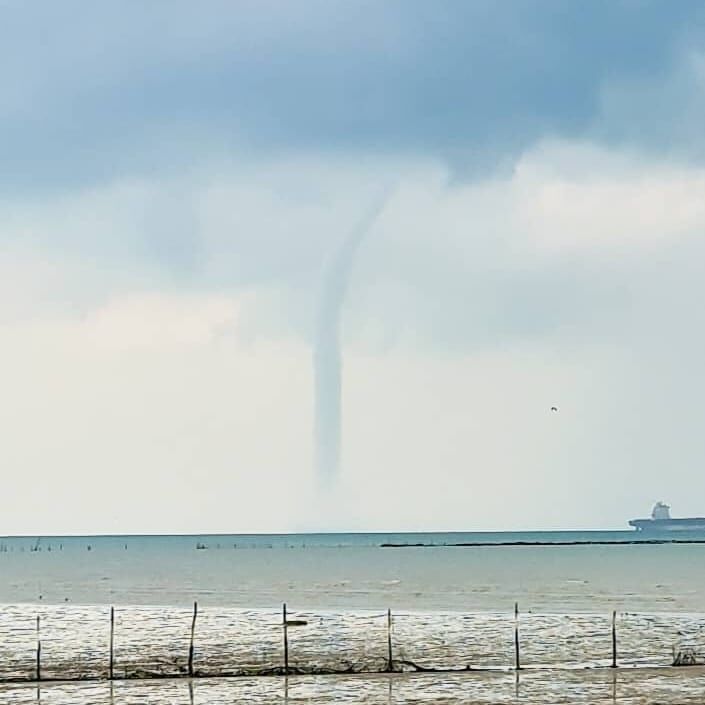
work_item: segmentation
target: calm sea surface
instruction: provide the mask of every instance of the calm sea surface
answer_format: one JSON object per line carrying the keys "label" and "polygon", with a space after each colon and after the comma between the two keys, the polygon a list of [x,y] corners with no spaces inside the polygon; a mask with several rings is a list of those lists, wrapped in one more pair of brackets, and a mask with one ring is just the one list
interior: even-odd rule
{"label": "calm sea surface", "polygon": [[[524,610],[606,612],[610,610],[705,612],[705,544],[496,546],[497,542],[624,541],[640,538],[633,532],[541,532],[515,533],[347,534],[0,538],[0,603],[151,605],[185,606],[196,600],[205,605],[271,609],[284,602],[301,609],[383,609],[475,611],[508,610],[517,600]],[[432,544],[424,547],[380,548],[381,544]],[[488,544],[470,547],[443,545],[466,542]],[[678,536],[705,540],[705,536]]]}

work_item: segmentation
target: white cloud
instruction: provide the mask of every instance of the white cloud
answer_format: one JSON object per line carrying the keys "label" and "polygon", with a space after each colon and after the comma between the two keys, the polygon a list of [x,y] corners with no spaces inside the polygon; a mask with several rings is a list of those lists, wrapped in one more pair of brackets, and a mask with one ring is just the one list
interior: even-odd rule
{"label": "white cloud", "polygon": [[221,336],[235,330],[241,304],[235,299],[222,296],[204,296],[200,297],[147,293],[131,295],[112,301],[92,313],[76,326],[74,341],[84,341],[85,346],[98,347],[117,354],[144,349],[207,345]]}
{"label": "white cloud", "polygon": [[532,242],[549,251],[589,253],[598,250],[614,255],[628,255],[642,248],[652,248],[672,244],[674,240],[699,234],[705,227],[705,169],[669,163],[654,163],[632,154],[625,154],[587,145],[548,144],[524,156],[517,165],[513,183],[517,229],[526,231]]}
{"label": "white cloud", "polygon": [[[705,342],[695,322],[702,286],[703,172],[691,166],[652,161],[583,144],[544,143],[523,155],[509,176],[468,184],[451,184],[444,169],[435,164],[317,162],[219,166],[217,180],[190,173],[160,183],[118,184],[44,202],[3,204],[11,252],[2,258],[0,345],[3,349],[0,465],[6,469],[4,524],[6,532],[106,531],[283,530],[295,528],[507,528],[622,524],[625,511],[638,513],[654,499],[669,499],[681,512],[695,511],[703,453],[697,442],[697,401],[705,392],[697,372]],[[399,187],[358,256],[344,313],[344,475],[337,501],[318,496],[312,485],[312,384],[309,334],[323,262],[346,231],[393,176]],[[199,260],[194,270],[173,272],[169,255],[172,212],[143,214],[155,200],[167,210],[182,194]],[[161,235],[163,252],[143,246],[153,233]]]}
{"label": "white cloud", "polygon": [[302,465],[309,466],[310,449],[307,350],[298,342],[245,345],[236,336],[237,301],[159,294],[131,298],[101,308],[82,321],[68,320],[5,326],[0,333],[3,351],[1,423],[5,440],[0,449],[0,461],[11,479],[4,491],[4,528],[7,532],[170,530],[286,527],[291,522],[287,494],[300,486]]}

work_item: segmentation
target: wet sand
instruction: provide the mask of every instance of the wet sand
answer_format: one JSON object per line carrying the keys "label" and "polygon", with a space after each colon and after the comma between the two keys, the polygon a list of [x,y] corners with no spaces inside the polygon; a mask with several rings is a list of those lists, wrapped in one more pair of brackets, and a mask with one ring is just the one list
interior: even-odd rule
{"label": "wet sand", "polygon": [[[41,674],[43,679],[107,678],[110,659],[110,607],[96,606],[0,605],[0,681],[36,679],[37,640],[41,639]],[[392,612],[391,639],[395,670],[413,671],[415,667],[443,670],[508,668],[514,666],[514,613],[430,613]],[[306,624],[287,629],[289,668],[298,673],[346,672],[369,673],[385,671],[388,665],[387,612],[319,612],[291,610],[288,617]],[[201,676],[247,676],[282,671],[284,664],[282,612],[204,607],[199,611],[194,633],[193,672]],[[127,606],[114,610],[114,677],[187,676],[192,609]],[[528,667],[596,668],[611,665],[611,615],[588,613],[559,614],[521,613],[519,623],[521,664]],[[618,613],[616,623],[619,666],[669,666],[677,653],[691,653],[701,665],[705,657],[705,614],[644,614]]]}
{"label": "wet sand", "polygon": [[257,705],[306,703],[313,705],[336,703],[364,703],[368,705],[434,704],[451,705],[492,704],[496,705],[621,704],[701,705],[705,699],[705,667],[686,668],[563,670],[545,669],[514,672],[487,672],[460,674],[404,674],[365,676],[313,676],[184,680],[124,681],[93,683],[61,683],[4,685],[0,686],[0,705],[186,705],[222,705],[242,702]]}

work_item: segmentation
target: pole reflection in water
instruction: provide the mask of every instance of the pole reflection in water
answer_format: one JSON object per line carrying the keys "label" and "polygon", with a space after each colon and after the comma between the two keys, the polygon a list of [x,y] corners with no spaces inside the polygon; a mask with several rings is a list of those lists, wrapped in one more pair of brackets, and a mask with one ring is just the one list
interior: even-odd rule
{"label": "pole reflection in water", "polygon": [[580,670],[528,668],[520,672],[505,671],[462,673],[407,673],[333,676],[301,675],[267,678],[150,679],[125,681],[71,683],[47,680],[41,683],[0,684],[0,705],[197,705],[232,705],[243,703],[250,705],[291,705],[306,703],[310,705],[350,705],[361,703],[372,705],[421,705],[483,703],[497,705],[553,705],[558,702],[576,705],[643,703],[658,703],[662,705],[704,705],[705,668],[621,669],[614,672],[606,666],[601,669]]}

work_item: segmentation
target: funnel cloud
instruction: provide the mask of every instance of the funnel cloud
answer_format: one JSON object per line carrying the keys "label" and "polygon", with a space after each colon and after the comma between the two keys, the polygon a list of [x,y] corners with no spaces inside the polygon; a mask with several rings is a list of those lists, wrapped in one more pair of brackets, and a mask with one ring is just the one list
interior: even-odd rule
{"label": "funnel cloud", "polygon": [[389,199],[385,196],[379,202],[346,237],[330,263],[324,278],[319,308],[313,358],[315,385],[315,436],[316,468],[319,484],[330,487],[336,482],[340,470],[341,437],[342,359],[340,336],[340,317],[356,255],[363,241],[374,225]]}

